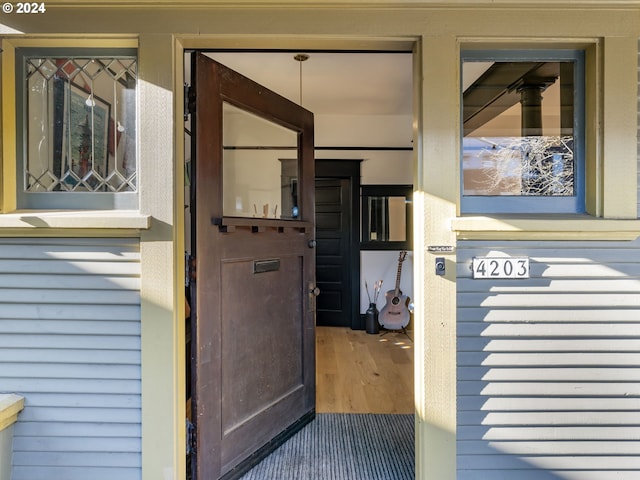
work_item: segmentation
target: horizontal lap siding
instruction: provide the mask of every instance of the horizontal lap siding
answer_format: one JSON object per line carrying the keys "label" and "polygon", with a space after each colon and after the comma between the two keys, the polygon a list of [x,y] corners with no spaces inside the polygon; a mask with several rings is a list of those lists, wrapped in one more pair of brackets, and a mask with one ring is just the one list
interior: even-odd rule
{"label": "horizontal lap siding", "polygon": [[[640,479],[640,242],[511,242],[465,241],[459,243],[457,254],[457,411],[457,458],[458,480],[566,480]],[[472,280],[470,267],[473,256],[503,256],[529,256],[531,278],[518,280]]]}
{"label": "horizontal lap siding", "polygon": [[63,479],[68,480],[137,480],[141,478],[141,424],[140,287],[140,258],[138,241],[126,239],[0,239],[0,392],[15,392],[25,397],[25,406],[14,429],[13,480]]}

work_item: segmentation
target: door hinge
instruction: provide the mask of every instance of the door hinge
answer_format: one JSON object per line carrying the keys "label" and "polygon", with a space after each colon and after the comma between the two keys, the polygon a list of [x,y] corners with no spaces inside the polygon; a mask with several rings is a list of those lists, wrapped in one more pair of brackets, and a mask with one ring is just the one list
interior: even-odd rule
{"label": "door hinge", "polygon": [[187,419],[186,422],[186,452],[187,456],[195,455],[196,451],[197,441],[196,428],[195,424],[194,424]]}
{"label": "door hinge", "polygon": [[188,121],[188,115],[195,113],[196,109],[196,94],[195,90],[192,86],[185,83],[184,86],[184,122]]}
{"label": "door hinge", "polygon": [[185,252],[185,287],[189,287],[192,282],[196,280],[196,261],[195,257]]}

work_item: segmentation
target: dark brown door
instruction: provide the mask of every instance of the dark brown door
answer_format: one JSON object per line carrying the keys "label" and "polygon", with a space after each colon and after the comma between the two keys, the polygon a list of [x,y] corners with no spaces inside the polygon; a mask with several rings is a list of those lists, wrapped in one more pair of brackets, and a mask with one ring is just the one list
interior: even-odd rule
{"label": "dark brown door", "polygon": [[192,59],[193,81],[195,88],[195,166],[192,198],[194,233],[193,250],[196,268],[195,303],[192,397],[197,438],[195,471],[198,480],[235,478],[288,433],[313,417],[315,406],[315,294],[313,116],[310,112],[197,52]]}
{"label": "dark brown door", "polygon": [[351,277],[354,272],[351,271],[351,196],[349,178],[322,179],[318,178],[316,182],[316,215],[317,247],[316,258],[317,282],[320,292],[317,301],[317,326],[331,326],[352,327]]}

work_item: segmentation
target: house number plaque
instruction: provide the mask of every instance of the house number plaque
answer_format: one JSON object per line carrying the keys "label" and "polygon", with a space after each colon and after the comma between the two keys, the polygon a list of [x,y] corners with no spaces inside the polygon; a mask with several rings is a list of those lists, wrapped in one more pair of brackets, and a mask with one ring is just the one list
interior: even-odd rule
{"label": "house number plaque", "polygon": [[529,278],[529,257],[520,257],[516,258],[510,257],[474,257],[472,261],[472,269],[473,279],[520,279]]}

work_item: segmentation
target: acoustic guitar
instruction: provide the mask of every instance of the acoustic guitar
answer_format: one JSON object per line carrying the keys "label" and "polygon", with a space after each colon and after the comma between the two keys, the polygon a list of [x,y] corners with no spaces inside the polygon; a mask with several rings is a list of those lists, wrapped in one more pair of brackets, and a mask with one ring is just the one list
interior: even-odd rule
{"label": "acoustic guitar", "polygon": [[406,257],[407,251],[403,251],[399,254],[395,289],[387,291],[385,295],[386,303],[379,314],[379,322],[382,327],[391,330],[404,330],[410,321],[410,313],[408,309],[408,305],[410,301],[409,297],[403,295],[399,287],[401,278],[402,264]]}

